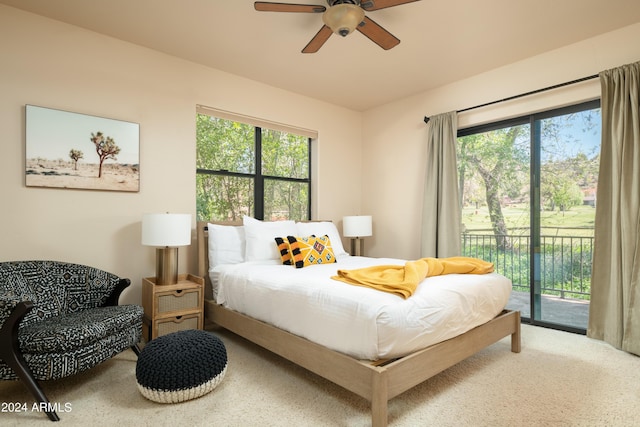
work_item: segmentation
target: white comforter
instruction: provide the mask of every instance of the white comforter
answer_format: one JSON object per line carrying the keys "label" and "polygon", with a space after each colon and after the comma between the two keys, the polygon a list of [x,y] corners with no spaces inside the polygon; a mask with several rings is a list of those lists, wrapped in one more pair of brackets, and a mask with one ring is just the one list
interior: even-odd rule
{"label": "white comforter", "polygon": [[217,266],[210,272],[217,302],[229,308],[278,327],[322,345],[357,358],[370,360],[398,357],[454,337],[490,320],[502,311],[506,305],[511,291],[511,281],[498,273],[482,275],[461,274],[432,277],[422,281],[414,295],[407,299],[388,293],[337,281],[330,278],[339,269],[351,269],[380,264],[404,265],[404,260],[343,256],[334,264],[312,266],[298,269],[275,262],[246,263]]}

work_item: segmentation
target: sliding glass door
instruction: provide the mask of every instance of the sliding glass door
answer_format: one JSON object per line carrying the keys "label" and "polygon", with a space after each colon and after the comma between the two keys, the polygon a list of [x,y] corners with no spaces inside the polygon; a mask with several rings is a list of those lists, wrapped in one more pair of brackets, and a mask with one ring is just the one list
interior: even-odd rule
{"label": "sliding glass door", "polygon": [[534,241],[532,245],[533,261],[533,319],[548,323],[555,323],[586,331],[588,319],[595,210],[600,147],[600,104],[596,102],[534,116],[533,149],[534,162],[539,173],[532,181],[537,190],[533,199],[532,234]]}
{"label": "sliding glass door", "polygon": [[496,270],[512,279],[513,291],[508,308],[521,310],[522,316],[532,322],[584,333],[587,326],[599,151],[600,129],[599,102],[588,103],[460,131],[458,141],[458,158],[463,224],[462,246],[464,255],[478,257],[495,263]]}

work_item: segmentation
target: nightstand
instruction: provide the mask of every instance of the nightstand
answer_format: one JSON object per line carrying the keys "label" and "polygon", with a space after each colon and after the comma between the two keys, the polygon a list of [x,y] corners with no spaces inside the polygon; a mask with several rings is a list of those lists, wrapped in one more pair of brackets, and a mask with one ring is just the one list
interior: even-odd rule
{"label": "nightstand", "polygon": [[156,285],[155,277],[142,279],[142,304],[144,309],[143,328],[143,336],[147,342],[157,337],[178,331],[189,329],[203,329],[204,314],[203,310],[204,298],[204,279],[190,274],[178,275],[178,283],[171,285]]}

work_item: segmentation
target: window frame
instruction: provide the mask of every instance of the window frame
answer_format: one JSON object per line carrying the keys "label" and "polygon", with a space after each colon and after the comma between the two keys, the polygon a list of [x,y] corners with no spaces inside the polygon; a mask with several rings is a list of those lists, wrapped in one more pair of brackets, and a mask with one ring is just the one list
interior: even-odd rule
{"label": "window frame", "polygon": [[[250,125],[254,127],[254,173],[235,172],[224,169],[218,169],[196,168],[196,175],[224,176],[251,179],[253,183],[253,216],[257,219],[263,220],[265,203],[265,181],[293,182],[307,185],[307,214],[305,218],[295,218],[295,220],[311,220],[312,196],[312,137],[307,130],[302,129],[298,133],[294,127],[277,124],[267,124],[262,126],[254,119],[244,121],[241,117],[235,118],[229,113],[218,114],[203,108],[198,108],[196,114],[205,115],[219,119]],[[307,178],[299,178],[268,175],[262,174],[262,129],[267,129],[306,137],[307,147],[307,159],[308,171]]]}

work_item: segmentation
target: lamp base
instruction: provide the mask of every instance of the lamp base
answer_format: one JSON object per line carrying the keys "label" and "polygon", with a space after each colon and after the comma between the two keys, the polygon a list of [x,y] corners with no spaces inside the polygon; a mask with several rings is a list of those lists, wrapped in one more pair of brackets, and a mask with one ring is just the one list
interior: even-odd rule
{"label": "lamp base", "polygon": [[358,237],[351,239],[351,252],[350,250],[351,255],[356,256],[364,256],[364,240]]}
{"label": "lamp base", "polygon": [[156,249],[156,285],[169,285],[176,284],[178,280],[178,247],[165,247]]}

